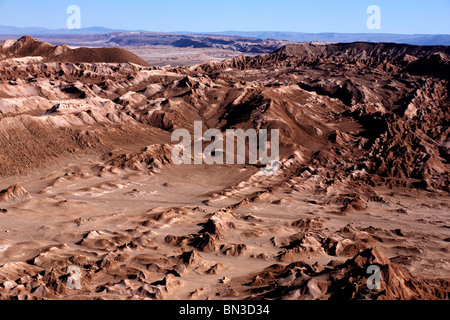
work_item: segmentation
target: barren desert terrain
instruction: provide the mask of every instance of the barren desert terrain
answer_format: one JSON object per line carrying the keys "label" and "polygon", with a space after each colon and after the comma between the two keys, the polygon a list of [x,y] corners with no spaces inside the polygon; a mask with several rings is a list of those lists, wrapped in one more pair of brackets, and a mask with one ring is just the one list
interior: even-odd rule
{"label": "barren desert terrain", "polygon": [[[449,128],[449,47],[364,43],[316,45],[308,44],[288,44],[269,54],[246,56],[177,67],[163,61],[149,65],[143,47],[133,53],[121,48],[70,48],[64,45],[54,46],[28,36],[0,43],[0,191],[0,272],[0,299],[317,299],[340,300],[365,299],[448,299],[450,275]],[[262,175],[258,165],[175,165],[171,159],[171,132],[182,127],[192,132],[194,121],[202,121],[204,129],[280,129],[280,171],[273,176]],[[381,290],[371,290],[366,287],[368,266],[381,267]],[[80,271],[80,288],[68,287],[68,268],[73,265]]]}

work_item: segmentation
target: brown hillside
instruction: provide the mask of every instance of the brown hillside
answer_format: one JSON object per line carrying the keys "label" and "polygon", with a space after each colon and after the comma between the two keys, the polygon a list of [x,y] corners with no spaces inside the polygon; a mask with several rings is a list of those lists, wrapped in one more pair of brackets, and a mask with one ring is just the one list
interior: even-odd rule
{"label": "brown hillside", "polygon": [[148,63],[134,54],[122,48],[87,48],[85,47],[73,49],[67,46],[53,46],[49,43],[41,42],[30,36],[24,36],[14,42],[11,40],[7,40],[0,45],[0,61],[5,59],[26,57],[33,56],[40,56],[44,58],[44,62],[59,62],[76,63],[80,62],[91,63],[125,63],[127,62],[149,67]]}
{"label": "brown hillside", "polygon": [[120,48],[86,48],[81,48],[70,50],[62,54],[55,57],[53,61],[74,63],[81,62],[94,63],[98,62],[111,63],[124,63],[128,62],[144,66],[149,66],[149,64],[145,61],[134,54],[124,49]]}

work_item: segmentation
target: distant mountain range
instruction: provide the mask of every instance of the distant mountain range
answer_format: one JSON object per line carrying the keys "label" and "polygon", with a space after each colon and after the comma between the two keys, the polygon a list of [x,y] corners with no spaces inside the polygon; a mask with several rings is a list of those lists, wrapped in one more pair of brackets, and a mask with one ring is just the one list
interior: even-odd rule
{"label": "distant mountain range", "polygon": [[[95,26],[86,28],[76,29],[61,28],[59,29],[53,29],[37,27],[22,27],[4,26],[0,26],[0,34],[5,35],[37,35],[60,34],[103,34],[113,32],[127,32],[131,31],[131,30],[113,29]],[[144,30],[132,30],[137,32],[147,32]]]}
{"label": "distant mountain range", "polygon": [[327,42],[342,42],[346,43],[353,42],[390,42],[415,45],[450,45],[450,35],[444,34],[440,35],[418,34],[413,35],[378,33],[312,33],[290,32],[275,32],[269,31],[253,32],[231,31],[225,31],[227,32],[213,33],[211,34],[249,37],[263,39],[275,39],[302,42],[312,42],[316,41]]}
{"label": "distant mountain range", "polygon": [[[169,34],[182,34],[191,35],[195,34],[214,35],[264,39],[271,39],[302,42],[312,42],[316,41],[325,42],[342,42],[346,43],[351,42],[390,42],[415,45],[450,45],[450,35],[446,34],[435,35],[427,34],[416,34],[412,35],[379,33],[313,33],[291,32],[259,31],[250,32],[238,31],[225,31],[223,32],[173,32]],[[112,29],[101,27],[91,27],[71,30],[66,28],[56,29],[52,29],[36,27],[29,27],[25,28],[6,26],[0,26],[0,35],[46,35],[57,34],[61,35],[80,34],[105,34],[113,32],[131,32],[148,33],[148,31],[142,30],[132,30]]]}

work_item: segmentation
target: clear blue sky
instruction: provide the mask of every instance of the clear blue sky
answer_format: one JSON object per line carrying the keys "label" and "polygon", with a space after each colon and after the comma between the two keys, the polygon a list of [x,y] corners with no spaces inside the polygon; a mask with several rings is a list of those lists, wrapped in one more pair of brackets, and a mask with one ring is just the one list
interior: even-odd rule
{"label": "clear blue sky", "polygon": [[[81,27],[100,26],[119,29],[171,32],[176,31],[210,32],[235,30],[244,31],[284,31],[307,32],[339,32],[362,33],[375,32],[413,34],[450,34],[450,0],[273,0],[230,0],[226,1],[214,0],[131,0],[125,1],[99,0],[0,0],[0,25],[8,26],[29,27],[65,28],[68,15],[65,10],[73,3],[81,8]],[[381,30],[370,30],[365,26],[368,15],[365,11],[369,5],[378,5],[381,9]]]}

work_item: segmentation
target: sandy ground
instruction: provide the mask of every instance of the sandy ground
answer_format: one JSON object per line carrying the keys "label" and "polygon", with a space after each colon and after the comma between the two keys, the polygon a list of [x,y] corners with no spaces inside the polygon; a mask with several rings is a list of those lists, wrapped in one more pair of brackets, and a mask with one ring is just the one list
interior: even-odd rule
{"label": "sandy ground", "polygon": [[226,50],[214,48],[176,48],[169,46],[145,46],[141,47],[124,47],[128,50],[134,53],[152,65],[157,66],[162,66],[169,65],[174,67],[177,66],[191,66],[211,61],[221,61],[227,59],[236,57],[242,54],[242,53],[230,50]]}
{"label": "sandy ground", "polygon": [[[243,187],[236,187],[240,181],[245,181],[256,170],[226,166],[176,166],[162,169],[159,173],[149,175],[127,170],[98,175],[97,169],[102,160],[92,155],[67,162],[57,168],[38,171],[28,176],[3,180],[1,186],[18,183],[29,192],[29,198],[15,203],[1,204],[9,212],[0,215],[0,264],[38,260],[37,266],[41,268],[64,266],[69,261],[86,260],[86,265],[113,252],[121,255],[120,264],[97,273],[87,269],[89,283],[72,298],[134,298],[129,292],[127,297],[118,294],[114,284],[138,275],[144,277],[147,283],[161,281],[165,274],[160,269],[173,267],[164,259],[181,254],[184,250],[167,242],[167,236],[182,236],[199,233],[210,214],[223,211],[228,214],[234,228],[224,227],[218,244],[245,243],[247,250],[241,253],[200,252],[182,273],[181,282],[164,294],[164,299],[219,298],[232,285],[238,293],[235,298],[244,298],[243,284],[238,280],[228,283],[226,279],[243,279],[277,262],[275,258],[280,250],[274,243],[274,234],[278,240],[296,233],[291,223],[303,219],[323,219],[325,228],[334,233],[351,223],[356,229],[378,228],[379,246],[391,258],[406,266],[414,275],[435,278],[450,278],[448,245],[450,220],[447,197],[429,193],[419,193],[408,190],[376,190],[388,200],[388,204],[370,204],[365,211],[341,215],[339,205],[324,205],[322,195],[305,191],[294,191],[290,188],[280,188],[266,196],[233,209],[226,209],[265,189],[269,181],[260,178]],[[318,254],[312,253],[301,256],[309,264],[319,263],[325,265],[336,258],[324,253]],[[109,283],[112,289],[98,292],[98,288]],[[206,272],[218,264],[220,268],[210,274]],[[218,196],[228,190],[233,190],[228,197]],[[387,232],[396,229],[394,235]],[[345,261],[345,256],[339,259]]]}

